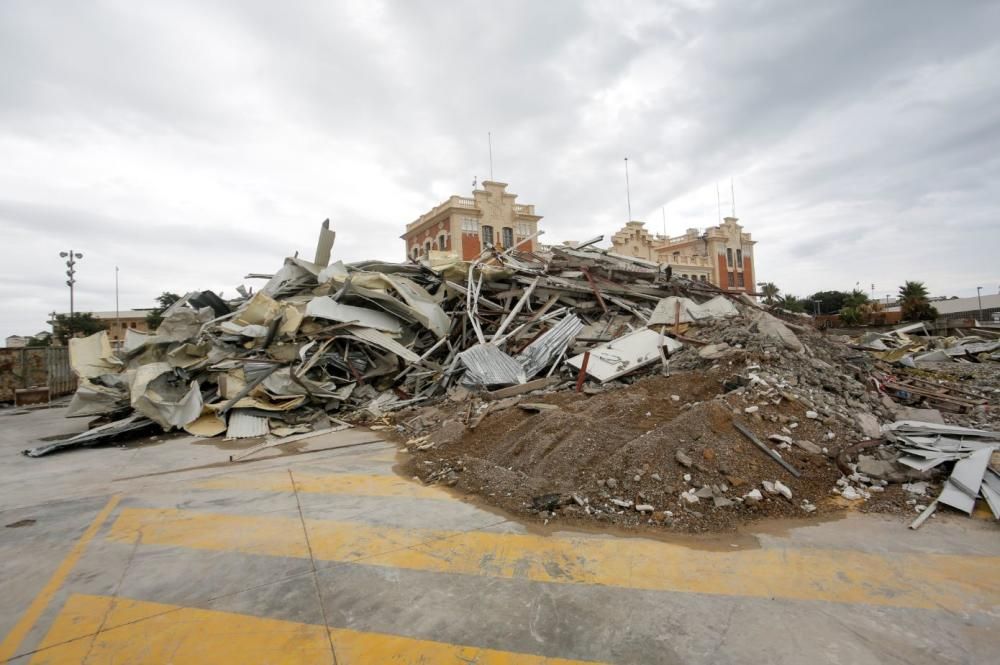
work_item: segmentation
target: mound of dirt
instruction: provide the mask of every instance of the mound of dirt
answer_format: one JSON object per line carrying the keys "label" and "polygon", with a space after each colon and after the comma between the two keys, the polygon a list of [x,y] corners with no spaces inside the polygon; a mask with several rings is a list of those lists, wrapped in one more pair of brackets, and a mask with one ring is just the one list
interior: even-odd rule
{"label": "mound of dirt", "polygon": [[[400,472],[427,482],[443,482],[510,512],[539,519],[610,523],[627,527],[650,526],[696,532],[730,529],[746,522],[766,517],[800,517],[844,509],[844,502],[830,491],[842,474],[834,459],[842,444],[858,437],[838,421],[806,418],[804,405],[786,399],[771,405],[766,418],[753,409],[747,415],[743,390],[724,394],[724,371],[718,368],[705,371],[644,378],[626,386],[592,395],[564,391],[510,400],[488,413],[477,426],[446,440],[408,446]],[[797,479],[733,427],[734,418],[765,440],[791,425],[799,444],[778,452],[802,473]],[[462,404],[435,410],[445,427],[461,418]],[[769,493],[764,483],[781,482],[791,494]],[[884,497],[892,506],[895,490],[887,487]],[[837,440],[839,445],[821,446],[818,442]],[[534,403],[557,407],[538,409]]]}

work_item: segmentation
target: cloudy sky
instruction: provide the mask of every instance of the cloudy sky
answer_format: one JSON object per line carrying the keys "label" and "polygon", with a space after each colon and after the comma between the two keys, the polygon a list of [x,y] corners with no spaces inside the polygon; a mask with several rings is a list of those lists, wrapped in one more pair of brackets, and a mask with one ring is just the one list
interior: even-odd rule
{"label": "cloudy sky", "polygon": [[494,175],[542,213],[547,242],[611,233],[626,221],[623,158],[629,156],[633,216],[661,231],[665,209],[668,234],[717,221],[716,182],[728,211],[730,177],[735,183],[737,214],[757,241],[758,276],[798,295],[859,285],[883,298],[906,279],[925,280],[933,294],[966,295],[1000,289],[1000,3],[994,2],[595,2],[214,2],[103,2],[4,0],[0,8],[0,335],[41,331],[48,311],[69,309],[59,250],[79,250],[77,310],[113,310],[115,265],[120,267],[122,308],[148,307],[159,292],[210,288],[231,295],[247,272],[272,272],[293,251],[311,252],[319,222],[328,216],[338,234],[334,253],[341,259],[403,259],[402,227],[451,193],[469,194],[473,177],[489,177],[487,131],[494,137]]}

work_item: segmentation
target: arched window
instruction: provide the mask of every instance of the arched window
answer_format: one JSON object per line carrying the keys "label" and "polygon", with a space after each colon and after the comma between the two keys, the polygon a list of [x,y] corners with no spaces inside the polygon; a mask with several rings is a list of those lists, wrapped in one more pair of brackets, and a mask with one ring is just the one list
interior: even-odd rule
{"label": "arched window", "polygon": [[484,249],[489,246],[493,246],[494,242],[493,227],[489,225],[481,225],[481,233],[482,245]]}
{"label": "arched window", "polygon": [[439,249],[443,251],[447,249],[447,235],[443,233],[439,236],[438,241]]}
{"label": "arched window", "polygon": [[429,255],[430,252],[432,248],[432,244],[430,240],[429,239],[425,241],[424,246],[424,254],[425,256]]}
{"label": "arched window", "polygon": [[415,245],[411,248],[411,255],[414,260],[418,258],[419,256],[419,247]]}

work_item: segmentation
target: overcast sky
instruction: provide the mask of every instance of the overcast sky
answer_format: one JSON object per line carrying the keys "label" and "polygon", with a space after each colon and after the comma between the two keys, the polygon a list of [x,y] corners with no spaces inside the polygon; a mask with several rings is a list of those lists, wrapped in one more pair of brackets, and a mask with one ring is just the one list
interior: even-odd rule
{"label": "overcast sky", "polygon": [[541,213],[546,243],[612,233],[626,221],[623,157],[629,157],[633,215],[653,228],[675,234],[717,223],[716,182],[721,185],[724,213],[730,209],[730,177],[735,182],[737,215],[756,240],[757,276],[799,296],[821,289],[874,288],[880,298],[908,279],[924,280],[933,294],[968,295],[1000,289],[1000,3],[996,2],[540,2],[169,2],[2,1],[0,8],[0,335],[42,331],[47,312],[69,310],[60,250],[79,250],[77,310],[114,310],[114,266],[120,267],[122,309],[148,307],[159,292],[211,289],[230,295],[248,272],[272,272],[296,249],[311,255],[319,222],[329,217],[336,232],[335,258],[403,260],[402,227],[451,193],[469,195],[473,178],[489,178],[487,131],[494,135],[494,176]]}

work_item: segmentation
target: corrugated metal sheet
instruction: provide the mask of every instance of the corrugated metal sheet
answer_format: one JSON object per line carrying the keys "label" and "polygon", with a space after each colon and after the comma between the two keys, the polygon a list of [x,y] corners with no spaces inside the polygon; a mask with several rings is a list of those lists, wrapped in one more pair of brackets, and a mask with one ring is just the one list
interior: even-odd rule
{"label": "corrugated metal sheet", "polygon": [[569,315],[564,318],[530,344],[517,356],[516,360],[524,369],[527,377],[531,378],[538,374],[541,370],[556,360],[565,350],[571,341],[577,336],[584,326],[583,322],[575,315]]}
{"label": "corrugated metal sheet", "polygon": [[517,361],[490,343],[476,345],[458,354],[458,358],[467,369],[463,382],[472,385],[507,385],[525,383],[527,379],[525,371]]}
{"label": "corrugated metal sheet", "polygon": [[226,435],[226,439],[234,439],[266,436],[270,432],[267,418],[250,414],[243,410],[239,409],[234,409],[229,412],[229,420]]}

